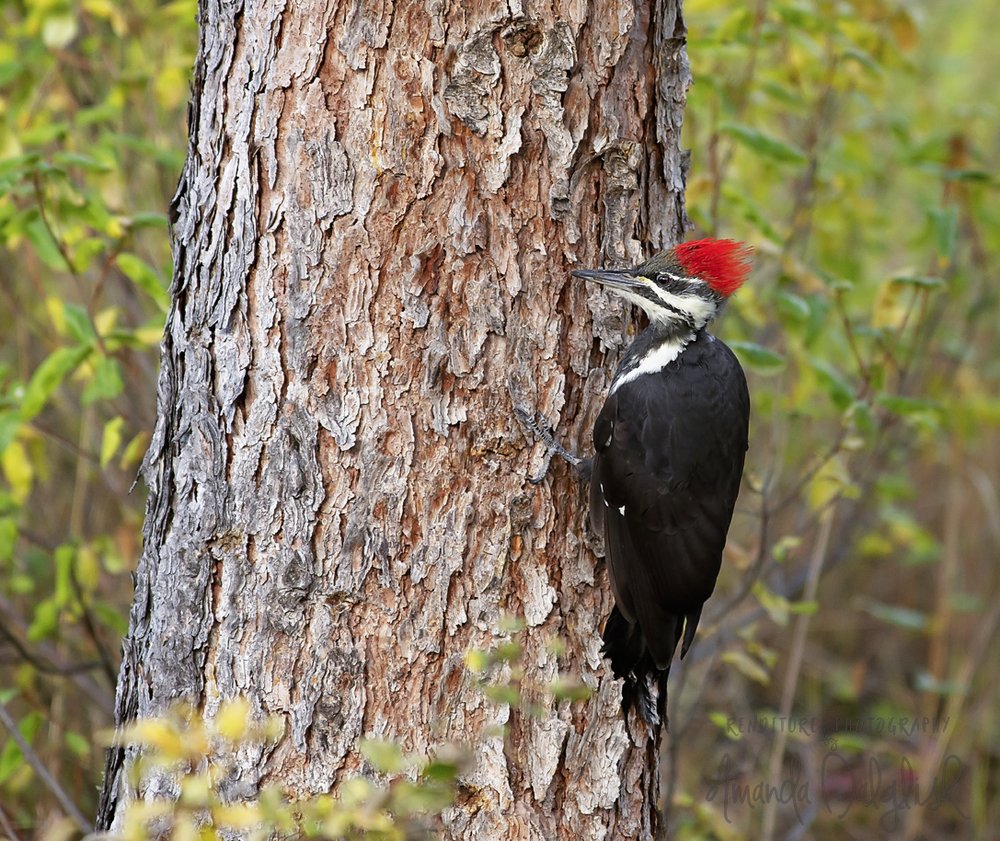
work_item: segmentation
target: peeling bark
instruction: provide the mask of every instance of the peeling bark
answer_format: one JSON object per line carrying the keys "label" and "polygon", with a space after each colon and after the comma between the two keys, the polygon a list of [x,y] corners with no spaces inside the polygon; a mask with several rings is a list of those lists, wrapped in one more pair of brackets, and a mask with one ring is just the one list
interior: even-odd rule
{"label": "peeling bark", "polygon": [[[679,0],[656,3],[562,0],[544,6],[375,0],[240,3],[202,0],[187,162],[171,209],[175,271],[158,388],[158,422],[143,470],[150,496],[117,697],[118,722],[153,714],[180,697],[211,715],[222,699],[245,694],[260,713],[283,716],[286,736],[275,747],[241,755],[231,794],[245,797],[271,779],[301,796],[326,791],[365,766],[356,749],[361,734],[397,739],[409,750],[424,750],[445,739],[483,745],[478,763],[444,822],[449,838],[649,838],[655,831],[655,779],[649,746],[628,736],[619,716],[619,688],[599,654],[599,630],[611,604],[603,564],[586,544],[584,490],[560,467],[538,488],[525,482],[545,456],[514,420],[515,403],[544,416],[571,446],[590,451],[589,431],[632,321],[619,302],[569,280],[571,267],[626,264],[675,242],[683,231],[684,165],[678,142],[688,75]],[[463,653],[492,645],[503,613],[526,617],[526,685],[537,687],[564,671],[581,675],[596,692],[587,704],[545,701],[537,719],[484,699],[464,675]],[[99,825],[115,826],[128,799],[125,771],[132,757],[121,751],[110,754]],[[569,644],[558,657],[546,645],[556,634]],[[510,729],[507,741],[489,734],[501,723]]]}

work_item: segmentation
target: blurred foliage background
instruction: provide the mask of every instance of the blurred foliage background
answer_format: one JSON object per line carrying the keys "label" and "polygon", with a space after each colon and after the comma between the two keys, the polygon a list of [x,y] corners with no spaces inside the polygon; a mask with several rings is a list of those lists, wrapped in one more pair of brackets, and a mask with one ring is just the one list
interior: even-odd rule
{"label": "blurred foliage background", "polygon": [[997,644],[1000,534],[1000,314],[996,268],[999,251],[997,60],[990,34],[1000,22],[1000,8],[994,3],[801,0],[734,4],[720,0],[685,0],[693,77],[685,123],[686,144],[692,151],[687,210],[699,230],[748,240],[758,249],[757,270],[718,327],[749,368],[754,409],[748,469],[717,594],[709,604],[711,629],[673,681],[668,807],[673,838],[995,838],[1000,825],[1000,648]]}
{"label": "blurred foliage background", "polygon": [[114,682],[131,596],[131,571],[138,555],[144,500],[141,491],[130,492],[155,416],[155,379],[170,273],[166,211],[182,165],[186,139],[185,113],[197,37],[195,0],[10,0],[0,5],[0,322],[0,729],[0,836],[44,834],[60,817],[93,820],[104,757],[94,733],[112,721]]}
{"label": "blurred foliage background", "polygon": [[[696,81],[686,117],[686,143],[692,150],[688,210],[699,232],[744,238],[758,249],[757,270],[718,328],[750,369],[755,414],[748,472],[720,585],[695,648],[673,678],[664,802],[673,838],[993,838],[1000,823],[1000,651],[997,646],[1000,527],[1000,303],[991,269],[1000,251],[995,33],[1000,9],[988,0],[800,0],[735,4],[721,0],[686,0],[690,56]],[[142,515],[142,493],[129,493],[154,420],[154,381],[170,266],[165,213],[183,161],[188,78],[196,45],[196,0],[14,0],[0,6],[0,431],[0,834],[24,839],[91,820],[104,756],[94,733],[110,723],[120,636],[125,630]],[[789,733],[790,717],[807,722]],[[763,783],[785,794],[768,798]]]}

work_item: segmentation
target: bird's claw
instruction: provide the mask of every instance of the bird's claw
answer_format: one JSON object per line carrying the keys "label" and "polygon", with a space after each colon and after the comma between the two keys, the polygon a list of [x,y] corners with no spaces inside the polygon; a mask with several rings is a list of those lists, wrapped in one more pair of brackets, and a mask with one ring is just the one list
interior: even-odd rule
{"label": "bird's claw", "polygon": [[534,413],[529,412],[523,405],[515,404],[514,408],[515,414],[523,427],[545,446],[546,451],[542,468],[539,474],[527,477],[530,484],[536,485],[541,483],[547,475],[553,456],[558,455],[575,469],[580,470],[583,460],[563,447],[556,439],[549,425],[542,426],[536,421]]}

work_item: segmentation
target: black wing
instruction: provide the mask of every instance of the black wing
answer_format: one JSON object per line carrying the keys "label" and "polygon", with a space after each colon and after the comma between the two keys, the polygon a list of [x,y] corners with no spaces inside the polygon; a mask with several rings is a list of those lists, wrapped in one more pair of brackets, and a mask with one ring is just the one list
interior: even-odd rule
{"label": "black wing", "polygon": [[596,453],[591,482],[591,514],[596,529],[603,527],[609,571],[617,606],[628,623],[638,625],[657,669],[667,669],[683,630],[686,652],[694,633],[703,603],[713,592],[739,487],[747,445],[749,414],[749,396],[744,374],[731,350],[715,338],[701,332],[696,340],[659,374],[645,375],[622,385],[606,402],[594,429]]}

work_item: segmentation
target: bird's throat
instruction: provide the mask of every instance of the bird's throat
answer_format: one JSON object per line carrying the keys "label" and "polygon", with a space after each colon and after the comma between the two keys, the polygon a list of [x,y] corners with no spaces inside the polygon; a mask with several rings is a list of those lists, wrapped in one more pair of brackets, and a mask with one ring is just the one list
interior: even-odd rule
{"label": "bird's throat", "polygon": [[616,373],[609,393],[614,394],[619,388],[642,377],[660,373],[680,356],[690,343],[696,340],[698,334],[689,328],[681,328],[673,326],[652,325],[639,335],[629,348]]}

